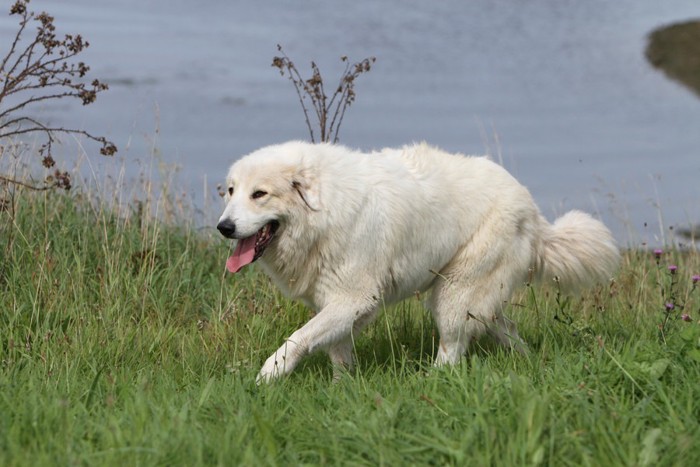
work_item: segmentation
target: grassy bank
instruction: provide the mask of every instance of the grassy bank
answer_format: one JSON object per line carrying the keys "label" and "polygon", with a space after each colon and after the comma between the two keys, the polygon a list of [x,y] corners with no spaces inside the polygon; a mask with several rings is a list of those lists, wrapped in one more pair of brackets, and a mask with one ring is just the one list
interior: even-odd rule
{"label": "grassy bank", "polygon": [[698,251],[627,252],[617,281],[574,298],[560,296],[550,287],[524,287],[509,310],[532,349],[529,356],[512,355],[482,342],[458,368],[435,369],[430,366],[436,339],[432,323],[417,299],[408,301],[384,313],[357,342],[358,372],[332,385],[330,365],[322,355],[311,357],[289,378],[271,386],[255,387],[255,374],[266,357],[309,316],[305,307],[282,298],[266,277],[250,268],[241,275],[224,274],[227,243],[177,222],[160,224],[137,209],[114,213],[74,195],[51,192],[22,197],[0,215],[0,465],[275,465],[304,464],[637,465],[700,465],[700,291],[693,291],[691,274],[700,274]]}

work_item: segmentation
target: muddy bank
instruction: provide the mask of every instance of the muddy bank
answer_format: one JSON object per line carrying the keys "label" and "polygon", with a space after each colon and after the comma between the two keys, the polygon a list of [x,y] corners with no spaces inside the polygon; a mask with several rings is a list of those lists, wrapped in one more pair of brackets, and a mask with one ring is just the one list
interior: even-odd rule
{"label": "muddy bank", "polygon": [[653,66],[661,70],[669,77],[681,83],[691,89],[700,97],[700,19],[666,26],[655,30],[649,35],[649,41],[646,51],[646,57]]}

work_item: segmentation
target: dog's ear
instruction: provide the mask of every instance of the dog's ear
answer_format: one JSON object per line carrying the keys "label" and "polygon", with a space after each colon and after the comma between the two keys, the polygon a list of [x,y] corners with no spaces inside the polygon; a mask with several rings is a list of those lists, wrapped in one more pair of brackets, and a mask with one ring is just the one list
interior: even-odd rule
{"label": "dog's ear", "polygon": [[298,173],[292,178],[292,187],[307,207],[313,211],[319,211],[321,207],[320,194],[320,188],[317,181],[313,178],[308,176],[308,174]]}

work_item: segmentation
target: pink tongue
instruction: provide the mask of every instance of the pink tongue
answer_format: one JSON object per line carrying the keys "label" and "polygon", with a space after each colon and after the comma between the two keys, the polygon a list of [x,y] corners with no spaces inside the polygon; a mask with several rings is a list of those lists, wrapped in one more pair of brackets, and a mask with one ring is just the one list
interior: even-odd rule
{"label": "pink tongue", "polygon": [[236,247],[232,255],[228,259],[226,263],[227,270],[232,273],[236,273],[243,267],[253,261],[255,251],[256,235],[253,235],[247,238],[238,240]]}

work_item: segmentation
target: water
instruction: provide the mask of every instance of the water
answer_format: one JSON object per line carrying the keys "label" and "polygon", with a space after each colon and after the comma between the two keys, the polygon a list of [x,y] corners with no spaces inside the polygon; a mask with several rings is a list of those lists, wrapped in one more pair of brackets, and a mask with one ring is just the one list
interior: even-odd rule
{"label": "water", "polygon": [[[574,207],[594,212],[611,226],[621,243],[660,243],[670,227],[700,222],[700,99],[651,68],[643,57],[647,33],[659,26],[700,16],[698,0],[537,1],[498,0],[429,2],[416,0],[346,2],[269,0],[264,2],[159,0],[61,0],[32,0],[31,9],[52,12],[60,33],[79,32],[92,43],[84,58],[96,76],[112,86],[89,108],[61,103],[41,110],[50,121],[109,136],[120,148],[119,157],[130,169],[136,160],[147,160],[155,146],[164,161],[178,165],[185,189],[200,194],[205,181],[214,186],[235,159],[259,147],[286,140],[308,138],[303,116],[291,84],[270,66],[278,42],[304,73],[310,60],[316,60],[327,80],[334,81],[342,69],[341,54],[356,60],[376,55],[375,68],[357,81],[357,100],[347,113],[340,135],[342,143],[366,150],[424,140],[450,151],[474,154],[491,153],[528,187],[549,219]],[[4,16],[0,18],[0,37],[5,45],[14,30],[14,19]],[[215,223],[214,212],[204,222]],[[98,151],[86,143],[88,153]]]}

